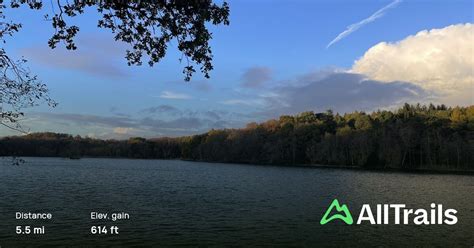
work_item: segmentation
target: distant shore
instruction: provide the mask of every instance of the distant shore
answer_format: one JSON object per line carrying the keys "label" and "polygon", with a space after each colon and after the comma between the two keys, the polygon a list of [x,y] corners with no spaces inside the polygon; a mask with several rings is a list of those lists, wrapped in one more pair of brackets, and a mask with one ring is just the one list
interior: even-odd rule
{"label": "distant shore", "polygon": [[235,129],[213,129],[207,132],[189,136],[152,138],[132,137],[125,140],[99,139],[68,134],[46,132],[0,138],[0,156],[12,156],[65,157],[75,159],[82,157],[116,157],[154,159],[180,159],[192,161],[272,165],[296,165],[337,168],[351,168],[390,171],[440,171],[452,173],[474,171],[474,106],[462,107],[450,107],[443,105],[415,105],[405,104],[402,108],[393,111],[357,112],[347,113],[343,115],[328,110],[323,113],[305,112],[292,116],[286,115],[261,123],[249,123],[245,128]]}

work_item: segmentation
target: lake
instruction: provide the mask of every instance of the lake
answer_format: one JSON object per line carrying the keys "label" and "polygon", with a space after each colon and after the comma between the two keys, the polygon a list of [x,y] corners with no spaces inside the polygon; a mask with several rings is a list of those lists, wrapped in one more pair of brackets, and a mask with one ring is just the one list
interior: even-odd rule
{"label": "lake", "polygon": [[[367,247],[394,246],[469,247],[474,246],[474,177],[469,175],[425,174],[317,168],[263,166],[158,160],[99,159],[86,158],[77,160],[57,158],[25,158],[26,162],[18,166],[12,165],[10,159],[3,158],[0,167],[0,244],[1,248],[29,246],[59,247],[70,246],[178,246],[220,247],[277,246],[309,247],[320,246]],[[356,221],[362,204],[372,204],[401,203],[410,208],[430,209],[430,203],[442,204],[446,208],[453,208],[457,210],[458,223],[454,225],[371,225],[367,222],[360,225],[347,225],[338,219],[323,226],[318,222],[334,198],[342,204],[346,204]],[[16,220],[14,214],[18,212],[52,212],[53,220]],[[90,212],[113,213],[129,213],[130,220],[91,220]],[[15,230],[17,225],[45,226],[45,235],[16,235]],[[118,226],[120,234],[91,235],[91,226]]]}

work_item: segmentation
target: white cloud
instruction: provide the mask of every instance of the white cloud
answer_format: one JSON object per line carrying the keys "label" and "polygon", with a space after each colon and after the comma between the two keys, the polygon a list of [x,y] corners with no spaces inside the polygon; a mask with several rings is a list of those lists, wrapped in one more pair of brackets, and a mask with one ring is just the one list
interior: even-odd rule
{"label": "white cloud", "polygon": [[395,43],[382,42],[372,47],[358,60],[353,65],[352,72],[363,74],[373,79],[386,82],[395,81],[407,81],[419,86],[435,95],[440,103],[452,105],[474,104],[474,26],[468,23],[455,25],[439,29],[425,30]]}
{"label": "white cloud", "polygon": [[332,45],[337,42],[354,32],[363,26],[364,26],[374,21],[379,18],[380,18],[384,15],[386,11],[397,6],[401,1],[402,0],[395,0],[381,9],[380,9],[373,14],[369,17],[357,23],[352,24],[348,26],[346,30],[341,33],[334,39],[328,44],[326,48],[328,48]]}
{"label": "white cloud", "polygon": [[117,127],[113,129],[113,133],[115,134],[124,135],[128,134],[135,129],[132,128],[122,127]]}
{"label": "white cloud", "polygon": [[176,99],[180,100],[191,99],[192,97],[186,94],[182,93],[178,93],[170,91],[163,91],[159,97],[161,98],[168,99]]}

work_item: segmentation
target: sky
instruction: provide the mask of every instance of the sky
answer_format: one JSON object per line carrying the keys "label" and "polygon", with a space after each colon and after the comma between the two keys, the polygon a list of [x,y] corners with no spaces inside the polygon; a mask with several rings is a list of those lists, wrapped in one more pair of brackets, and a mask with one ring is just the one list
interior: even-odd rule
{"label": "sky", "polygon": [[[341,113],[356,111],[373,111],[379,109],[393,109],[404,103],[443,103],[453,105],[474,105],[474,7],[472,1],[419,1],[415,0],[363,1],[244,0],[234,1],[230,0],[230,26],[208,26],[214,36],[211,42],[214,69],[207,80],[198,71],[189,82],[185,82],[175,41],[170,44],[166,58],[153,67],[145,66],[127,66],[124,56],[127,45],[113,40],[110,30],[97,28],[98,13],[90,8],[82,15],[69,20],[81,28],[76,38],[77,50],[69,51],[60,46],[52,51],[46,43],[53,33],[52,25],[44,20],[44,15],[53,11],[47,3],[42,10],[35,11],[24,8],[6,11],[7,18],[23,24],[23,28],[3,45],[12,57],[28,59],[28,67],[49,87],[51,97],[59,104],[54,109],[44,105],[26,109],[21,125],[30,132],[58,132],[104,139],[124,139],[135,136],[148,137],[179,136],[197,134],[212,129],[245,127],[248,122],[260,122],[286,114],[294,114],[306,111],[325,111],[329,109]],[[0,136],[19,134],[0,126]]]}

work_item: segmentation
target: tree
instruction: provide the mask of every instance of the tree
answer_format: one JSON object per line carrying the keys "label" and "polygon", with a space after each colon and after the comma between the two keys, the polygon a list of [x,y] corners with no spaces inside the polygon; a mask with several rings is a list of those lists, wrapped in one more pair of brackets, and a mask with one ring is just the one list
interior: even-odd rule
{"label": "tree", "polygon": [[[78,26],[68,24],[72,18],[83,13],[86,8],[94,6],[102,18],[98,22],[98,27],[111,30],[115,39],[132,45],[125,55],[129,65],[141,65],[144,60],[151,66],[159,62],[166,54],[169,42],[176,40],[178,49],[183,54],[179,61],[185,60],[186,64],[183,70],[185,80],[189,81],[196,71],[195,64],[200,66],[200,70],[207,79],[210,72],[213,68],[212,63],[213,56],[209,42],[212,38],[212,33],[206,28],[207,23],[229,25],[229,5],[225,2],[220,6],[209,0],[194,0],[184,1],[174,0],[132,1],[66,1],[57,0],[50,2],[53,13],[45,16],[54,29],[54,33],[47,43],[53,49],[60,43],[64,44],[67,49],[72,50],[77,49],[74,39],[80,30]],[[47,96],[48,89],[33,75],[24,67],[25,59],[13,60],[7,54],[4,48],[0,48],[0,68],[3,72],[0,84],[1,123],[15,129],[19,128],[8,124],[15,123],[23,115],[22,108],[35,105],[44,100],[54,107],[56,103]],[[5,10],[8,6],[13,9],[25,5],[34,10],[41,10],[43,6],[43,1],[12,0],[7,4],[0,0],[0,41],[5,43],[5,37],[10,36],[21,28],[21,24],[8,21],[4,14]]]}
{"label": "tree", "polygon": [[[48,91],[45,84],[41,83],[35,75],[32,75],[28,69],[24,67],[25,59],[14,60],[8,56],[4,48],[0,48],[0,124],[13,130],[22,131],[18,123],[18,119],[25,114],[22,111],[23,108],[33,106],[37,104],[39,100],[44,100],[51,106],[57,105],[47,94]],[[5,38],[11,36],[21,28],[21,24],[17,24],[5,21],[5,17],[3,11],[4,5],[0,0],[0,42],[6,43]]]}
{"label": "tree", "polygon": [[[229,10],[228,2],[223,2],[222,7],[209,0],[191,0],[187,1],[171,0],[136,1],[70,1],[57,0],[51,7],[58,10],[52,15],[45,15],[46,19],[50,21],[55,31],[48,43],[51,48],[55,48],[59,42],[64,43],[67,49],[72,50],[77,49],[74,39],[80,29],[74,25],[68,25],[67,20],[83,13],[86,7],[95,7],[102,17],[98,22],[98,27],[112,30],[115,40],[131,44],[131,49],[126,51],[126,57],[129,65],[141,65],[144,53],[149,57],[147,63],[151,66],[160,61],[166,54],[168,43],[173,40],[177,40],[177,47],[187,62],[184,68],[185,80],[189,81],[195,71],[192,62],[200,65],[200,71],[209,79],[209,72],[213,69],[212,62],[212,53],[209,42],[213,36],[206,27],[206,23],[229,25]],[[42,1],[12,0],[10,6],[16,8],[26,3],[31,9],[41,10],[43,6]]]}

